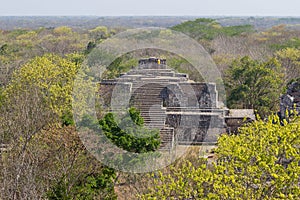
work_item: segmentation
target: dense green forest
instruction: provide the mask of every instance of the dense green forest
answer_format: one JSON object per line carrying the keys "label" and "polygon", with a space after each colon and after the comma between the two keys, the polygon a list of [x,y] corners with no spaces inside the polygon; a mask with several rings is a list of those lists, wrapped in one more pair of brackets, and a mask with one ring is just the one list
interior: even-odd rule
{"label": "dense green forest", "polygon": [[[300,142],[300,124],[297,114],[281,120],[277,115],[279,111],[279,97],[286,92],[288,84],[296,80],[300,81],[300,31],[296,28],[300,23],[295,19],[259,19],[251,18],[243,19],[177,18],[165,18],[164,26],[187,35],[202,45],[212,58],[222,75],[226,91],[228,108],[254,109],[258,120],[241,128],[236,135],[224,134],[219,138],[213,161],[198,156],[197,147],[191,147],[187,154],[170,166],[158,171],[142,174],[127,173],[113,169],[101,163],[88,152],[77,133],[72,112],[72,92],[75,78],[85,60],[96,47],[107,39],[131,27],[156,25],[151,17],[146,23],[141,18],[128,25],[130,19],[124,19],[124,24],[118,26],[104,25],[95,20],[87,26],[84,21],[82,26],[47,24],[39,24],[44,20],[38,19],[37,25],[13,29],[9,18],[1,19],[0,28],[0,142],[1,148],[0,173],[0,199],[298,199],[300,194],[299,182]],[[95,122],[87,116],[82,123],[87,123],[96,128],[101,128],[110,141],[126,151],[138,153],[154,152],[159,148],[160,142],[158,130],[146,129],[139,111],[131,107],[121,122],[110,112]],[[198,81],[203,80],[193,70],[193,66],[178,55],[155,49],[145,49],[125,54],[114,60],[103,74],[103,78],[116,78],[138,63],[138,58],[148,56],[162,56],[167,58],[169,66],[179,72],[188,73],[191,79]],[[131,118],[135,122],[136,128],[119,129],[118,124],[128,124]],[[115,161],[121,165],[125,158],[119,158]],[[140,132],[147,133],[147,137],[139,137]],[[274,26],[268,26],[270,21],[274,22]],[[16,26],[23,22],[17,21]]]}

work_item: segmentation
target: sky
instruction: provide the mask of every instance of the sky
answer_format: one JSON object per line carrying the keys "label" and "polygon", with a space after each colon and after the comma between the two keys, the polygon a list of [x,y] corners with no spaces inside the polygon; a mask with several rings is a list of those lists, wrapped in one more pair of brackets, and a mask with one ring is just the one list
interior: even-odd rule
{"label": "sky", "polygon": [[0,11],[0,16],[72,16],[76,15],[95,16],[179,16],[300,16],[300,0],[182,0],[178,1],[174,0],[0,0],[1,4]]}

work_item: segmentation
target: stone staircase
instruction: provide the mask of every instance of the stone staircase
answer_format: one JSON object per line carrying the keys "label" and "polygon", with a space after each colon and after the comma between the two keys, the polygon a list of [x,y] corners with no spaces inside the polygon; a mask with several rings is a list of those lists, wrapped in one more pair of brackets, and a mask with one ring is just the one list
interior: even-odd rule
{"label": "stone staircase", "polygon": [[148,79],[149,80],[138,81],[134,82],[132,89],[133,93],[132,98],[132,106],[133,106],[140,110],[142,118],[143,116],[145,126],[149,128],[154,128],[160,130],[160,135],[162,143],[161,144],[160,150],[168,150],[172,149],[174,140],[174,128],[169,127],[165,127],[166,115],[166,109],[162,107],[162,103],[161,92],[170,82],[163,80],[163,81]]}
{"label": "stone staircase", "polygon": [[132,102],[133,106],[140,110],[141,114],[141,115],[144,119],[144,122],[147,127],[152,128],[156,128],[161,129],[165,126],[166,113],[165,109],[162,108],[162,100],[160,96],[161,91],[162,91],[165,86],[165,84],[159,83],[155,83],[147,81],[143,81],[141,84],[141,82],[137,82],[133,84],[133,88],[132,89],[133,93],[132,98]]}
{"label": "stone staircase", "polygon": [[174,138],[175,136],[174,132],[174,128],[170,127],[166,127],[160,130],[161,143],[160,150],[171,150],[173,148],[175,140],[174,142]]}

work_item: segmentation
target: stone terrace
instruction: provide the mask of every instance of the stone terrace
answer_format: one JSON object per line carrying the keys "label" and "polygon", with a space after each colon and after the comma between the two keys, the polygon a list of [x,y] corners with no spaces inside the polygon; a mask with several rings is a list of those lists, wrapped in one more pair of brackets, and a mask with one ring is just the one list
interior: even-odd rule
{"label": "stone terrace", "polygon": [[[201,83],[190,80],[187,74],[177,73],[167,67],[166,59],[152,58],[141,59],[138,66],[127,73],[114,80],[103,80],[100,84],[100,96],[106,98],[104,105],[109,107],[110,101],[114,103],[114,108],[125,109],[131,105],[139,109],[146,125],[150,128],[156,128],[160,130],[162,141],[161,149],[170,149],[176,144],[201,144],[204,142],[215,143],[219,135],[229,129],[224,120],[230,119],[229,113],[227,108],[220,108],[218,105],[218,95],[215,83]],[[112,93],[117,94],[118,100],[112,99]],[[123,100],[130,99],[128,103]],[[234,116],[236,119],[240,116]]]}

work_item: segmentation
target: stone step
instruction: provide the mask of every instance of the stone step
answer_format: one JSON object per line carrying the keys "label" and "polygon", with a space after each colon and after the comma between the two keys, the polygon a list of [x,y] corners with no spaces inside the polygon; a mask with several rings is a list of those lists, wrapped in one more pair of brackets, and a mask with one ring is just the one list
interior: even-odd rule
{"label": "stone step", "polygon": [[149,120],[154,121],[162,121],[163,119],[163,122],[166,118],[166,116],[142,116],[144,119],[144,121],[151,121]]}
{"label": "stone step", "polygon": [[158,120],[144,119],[144,123],[147,124],[155,124],[153,123],[159,124],[163,124],[164,125],[165,124],[164,120]]}
{"label": "stone step", "polygon": [[165,150],[171,150],[173,148],[173,144],[172,143],[174,140],[174,129],[172,128],[164,128],[160,130],[161,143],[160,150],[164,151]]}
{"label": "stone step", "polygon": [[145,119],[143,120],[147,119],[156,120],[160,119],[158,120],[164,119],[167,117],[163,115],[152,116],[154,115],[147,116],[149,115],[143,115],[141,116]]}

